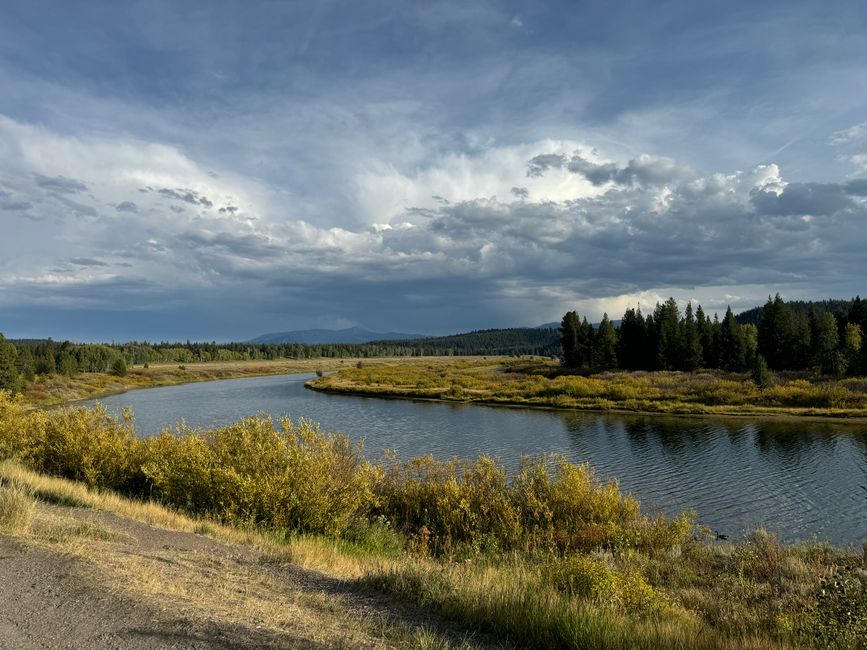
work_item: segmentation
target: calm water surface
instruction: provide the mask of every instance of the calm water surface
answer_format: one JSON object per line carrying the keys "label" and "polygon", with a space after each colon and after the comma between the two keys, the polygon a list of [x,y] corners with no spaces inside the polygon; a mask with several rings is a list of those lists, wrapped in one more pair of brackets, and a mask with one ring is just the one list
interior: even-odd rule
{"label": "calm water surface", "polygon": [[391,400],[321,394],[304,388],[304,382],[314,375],[288,375],[227,380],[134,391],[100,400],[114,411],[133,406],[138,434],[147,437],[184,419],[191,427],[211,427],[261,412],[320,421],[323,430],[345,432],[354,440],[364,439],[368,457],[376,458],[383,449],[395,449],[404,458],[429,453],[441,458],[483,453],[499,457],[510,468],[516,467],[522,455],[558,451],[576,462],[590,462],[603,478],[618,478],[622,489],[633,493],[647,509],[674,515],[688,507],[696,510],[702,523],[734,537],[758,526],[777,531],[785,542],[816,537],[842,545],[867,541],[867,427],[808,421],[691,418],[529,410]]}

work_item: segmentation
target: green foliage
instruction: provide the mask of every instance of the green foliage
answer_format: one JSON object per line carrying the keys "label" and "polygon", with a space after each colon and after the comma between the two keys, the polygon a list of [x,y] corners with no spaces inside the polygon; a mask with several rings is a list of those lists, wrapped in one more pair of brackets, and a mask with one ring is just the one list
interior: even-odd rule
{"label": "green foliage", "polygon": [[20,392],[23,387],[23,382],[16,363],[17,357],[17,350],[15,346],[8,342],[0,333],[0,391],[5,390],[14,393]]}
{"label": "green foliage", "polygon": [[111,374],[120,377],[125,377],[128,373],[127,365],[125,361],[122,357],[117,357],[112,363],[111,370]]}
{"label": "green foliage", "polygon": [[595,604],[629,612],[650,613],[658,611],[665,606],[665,601],[637,570],[616,571],[605,563],[589,555],[571,555],[556,562],[548,569],[546,578],[560,590],[570,595],[589,600]]}
{"label": "green foliage", "polygon": [[269,417],[251,417],[231,425],[202,433],[182,429],[180,435],[165,433],[148,441],[143,470],[158,499],[196,514],[206,514],[237,523],[249,523],[277,529],[338,535],[345,531],[352,518],[370,506],[378,470],[360,459],[360,447],[352,445],[344,435],[323,434],[316,425],[302,420],[297,426],[287,419],[281,420],[278,429]]}
{"label": "green foliage", "polygon": [[763,389],[769,385],[770,377],[768,367],[763,356],[757,354],[752,368],[751,377],[756,386]]}

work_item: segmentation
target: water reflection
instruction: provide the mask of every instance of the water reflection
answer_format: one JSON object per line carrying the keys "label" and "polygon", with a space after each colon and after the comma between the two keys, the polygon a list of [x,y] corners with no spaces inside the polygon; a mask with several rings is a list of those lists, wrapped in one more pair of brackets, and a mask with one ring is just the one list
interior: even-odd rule
{"label": "water reflection", "polygon": [[569,413],[325,395],[304,389],[303,382],[310,376],[285,376],[221,381],[131,392],[104,400],[112,409],[133,405],[140,435],[151,435],[183,418],[192,426],[210,427],[258,412],[312,418],[326,430],[342,430],[355,439],[364,439],[368,456],[376,459],[384,448],[395,449],[404,457],[429,453],[442,458],[454,455],[472,457],[482,452],[500,458],[511,470],[517,467],[523,454],[562,453],[575,462],[590,462],[602,478],[617,478],[622,488],[638,496],[645,508],[671,514],[693,507],[704,524],[734,536],[760,525],[779,532],[786,541],[819,536],[838,544],[859,543],[867,538],[867,427],[820,421],[726,419],[597,413]]}

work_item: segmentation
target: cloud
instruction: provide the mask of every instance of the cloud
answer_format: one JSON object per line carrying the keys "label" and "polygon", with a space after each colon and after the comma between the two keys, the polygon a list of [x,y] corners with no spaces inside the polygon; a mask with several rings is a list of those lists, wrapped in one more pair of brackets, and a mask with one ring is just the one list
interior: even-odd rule
{"label": "cloud", "polygon": [[0,201],[0,209],[8,211],[24,211],[28,210],[34,206],[28,201]]}
{"label": "cloud", "polygon": [[134,213],[138,213],[139,209],[136,203],[129,201],[123,201],[115,206],[116,211],[121,212]]}
{"label": "cloud", "polygon": [[100,267],[104,267],[108,265],[106,262],[97,259],[84,257],[75,257],[68,260],[73,264],[80,266]]}
{"label": "cloud", "polygon": [[854,206],[851,198],[847,196],[847,192],[854,194],[851,190],[852,185],[844,185],[833,183],[789,183],[782,192],[757,188],[751,194],[751,202],[760,213],[771,215],[829,215]]}
{"label": "cloud", "polygon": [[639,183],[657,185],[685,179],[692,174],[691,170],[669,158],[643,155],[629,161],[626,166],[621,168],[611,162],[596,162],[576,151],[570,156],[561,153],[536,155],[527,162],[527,177],[541,177],[550,169],[567,169],[573,173],[582,175],[594,185],[599,186],[609,182],[621,184]]}
{"label": "cloud", "polygon": [[837,131],[832,134],[830,141],[833,145],[843,145],[860,142],[867,140],[867,122],[863,122],[842,130]]}
{"label": "cloud", "polygon": [[157,190],[159,194],[167,198],[179,200],[194,205],[200,205],[208,208],[213,207],[213,202],[205,196],[201,195],[196,191],[188,189],[179,189],[162,188]]}
{"label": "cloud", "polygon": [[[579,307],[595,320],[604,311],[618,318],[625,304],[649,304],[668,295],[700,299],[710,310],[734,300],[743,308],[773,292],[857,292],[857,279],[867,273],[863,259],[865,190],[858,178],[838,183],[790,181],[776,164],[757,165],[748,170],[703,173],[680,161],[657,155],[606,156],[581,141],[548,139],[512,145],[487,145],[462,154],[446,153],[417,168],[401,169],[374,159],[358,163],[346,204],[355,206],[355,218],[340,223],[306,219],[295,195],[224,170],[212,176],[212,166],[158,143],[76,138],[8,122],[0,137],[42,151],[39,160],[52,160],[52,168],[32,169],[32,161],[7,157],[0,162],[4,193],[31,204],[30,212],[42,221],[22,221],[26,229],[0,241],[0,300],[5,310],[41,307],[163,311],[171,304],[245,328],[241,314],[313,314],[302,325],[325,313],[373,326],[404,318],[405,326],[420,331],[541,322],[558,319],[566,307]],[[38,186],[30,180],[47,171],[52,179],[76,177],[89,191],[69,194]],[[238,308],[216,312],[213,295]],[[371,313],[381,314],[382,322],[369,322]]]}
{"label": "cloud", "polygon": [[34,173],[35,182],[37,186],[59,193],[70,194],[74,194],[88,191],[87,185],[80,181],[62,176],[49,177],[38,173]]}

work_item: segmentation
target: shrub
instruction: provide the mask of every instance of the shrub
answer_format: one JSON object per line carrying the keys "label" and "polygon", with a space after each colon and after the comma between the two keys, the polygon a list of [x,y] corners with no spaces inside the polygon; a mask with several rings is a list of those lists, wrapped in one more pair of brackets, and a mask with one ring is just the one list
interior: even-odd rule
{"label": "shrub", "polygon": [[27,466],[35,470],[83,482],[91,487],[135,491],[140,491],[143,486],[140,464],[142,444],[135,436],[131,418],[122,421],[108,413],[102,405],[92,408],[67,408],[50,411],[39,411],[29,414],[26,420],[26,441],[20,455]]}
{"label": "shrub", "polygon": [[126,376],[128,371],[126,362],[123,357],[117,357],[113,362],[111,368],[111,374],[117,376],[122,377]]}
{"label": "shrub", "polygon": [[25,418],[24,404],[20,395],[13,396],[7,391],[0,390],[0,459],[5,459],[19,455],[24,447],[25,441],[25,433],[23,425]]}
{"label": "shrub", "polygon": [[615,571],[593,557],[585,555],[572,555],[554,564],[548,571],[547,579],[560,590],[570,595],[588,599],[598,605],[607,606],[631,612],[650,612],[660,610],[665,601],[639,573],[633,570]]}
{"label": "shrub", "polygon": [[756,357],[751,374],[752,379],[758,388],[765,388],[769,383],[770,378],[767,364],[763,356],[759,354]]}
{"label": "shrub", "polygon": [[250,417],[228,426],[197,434],[184,429],[178,437],[167,433],[148,441],[143,471],[151,482],[155,495],[166,502],[198,514],[208,514],[228,521],[313,533],[340,534],[345,530],[353,516],[366,510],[371,504],[373,483],[377,477],[377,469],[360,459],[361,447],[352,445],[343,434],[323,434],[318,426],[302,420],[297,426],[287,419],[281,420],[279,431],[270,417]]}

